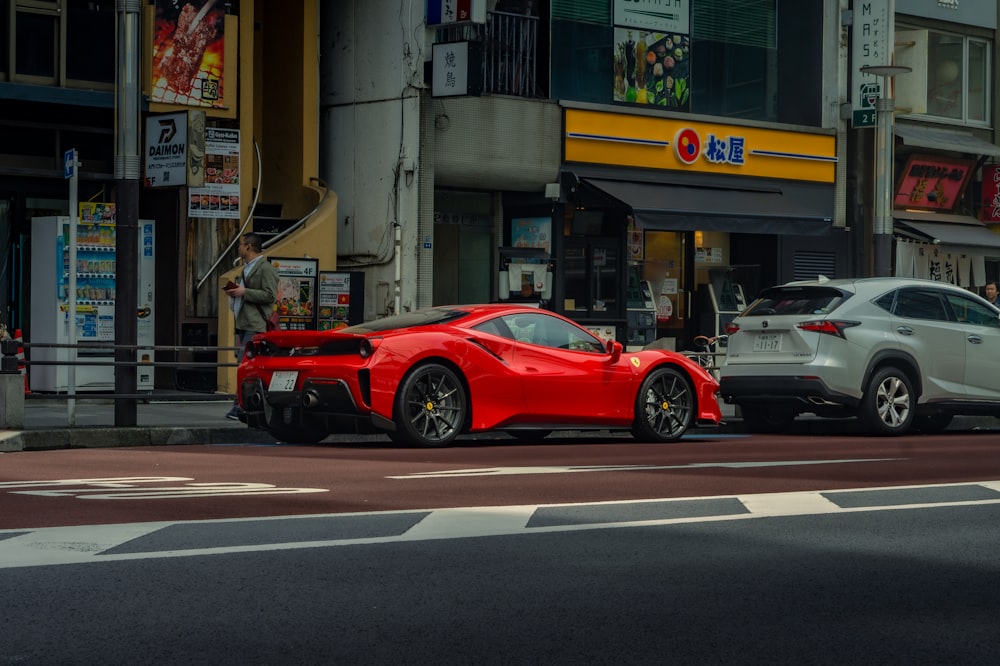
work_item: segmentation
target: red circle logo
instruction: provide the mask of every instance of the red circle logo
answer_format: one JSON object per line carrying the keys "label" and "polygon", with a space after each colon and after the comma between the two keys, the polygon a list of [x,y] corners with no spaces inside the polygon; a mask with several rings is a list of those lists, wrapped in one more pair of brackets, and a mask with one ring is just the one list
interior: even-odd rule
{"label": "red circle logo", "polygon": [[676,134],[674,143],[676,156],[685,164],[691,165],[699,158],[701,150],[701,143],[700,138],[695,130],[691,128],[682,128]]}

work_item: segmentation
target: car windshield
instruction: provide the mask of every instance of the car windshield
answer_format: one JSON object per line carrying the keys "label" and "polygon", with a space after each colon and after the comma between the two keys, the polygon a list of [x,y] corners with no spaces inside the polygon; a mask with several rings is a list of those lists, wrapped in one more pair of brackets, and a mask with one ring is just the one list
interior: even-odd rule
{"label": "car windshield", "polygon": [[786,285],[765,290],[758,299],[744,312],[742,316],[793,315],[803,315],[826,314],[837,308],[848,296],[839,290],[831,287],[803,286]]}
{"label": "car windshield", "polygon": [[446,323],[450,323],[469,315],[468,311],[451,308],[431,308],[374,320],[342,329],[337,332],[346,333],[362,334]]}

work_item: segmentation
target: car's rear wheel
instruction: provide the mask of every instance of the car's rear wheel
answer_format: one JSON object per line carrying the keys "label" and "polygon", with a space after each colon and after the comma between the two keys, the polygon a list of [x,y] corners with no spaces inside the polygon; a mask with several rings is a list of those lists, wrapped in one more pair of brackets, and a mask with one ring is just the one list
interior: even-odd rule
{"label": "car's rear wheel", "polygon": [[695,406],[694,391],[687,377],[675,368],[664,367],[652,371],[643,382],[636,398],[635,409],[635,417],[632,428],[632,433],[635,438],[642,441],[668,442],[677,440],[684,434],[692,422]]}
{"label": "car's rear wheel", "polygon": [[790,409],[771,408],[755,406],[741,407],[740,412],[744,423],[752,433],[779,433],[785,431],[794,420],[797,415]]}
{"label": "car's rear wheel", "polygon": [[446,447],[461,431],[468,411],[468,400],[464,386],[456,373],[446,366],[435,363],[428,363],[412,369],[402,382],[396,397],[395,412],[396,429],[394,440],[425,447]]}
{"label": "car's rear wheel", "polygon": [[870,379],[860,405],[859,416],[865,428],[874,434],[891,436],[904,434],[909,431],[914,422],[916,401],[911,382],[906,373],[896,367],[883,367],[875,372]]}

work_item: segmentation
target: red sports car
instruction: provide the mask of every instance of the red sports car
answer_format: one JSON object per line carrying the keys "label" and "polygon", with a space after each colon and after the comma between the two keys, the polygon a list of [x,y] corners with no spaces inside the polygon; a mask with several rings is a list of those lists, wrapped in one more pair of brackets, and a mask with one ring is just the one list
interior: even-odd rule
{"label": "red sports car", "polygon": [[620,342],[604,342],[569,319],[538,308],[493,304],[436,307],[381,319],[335,331],[276,331],[255,336],[246,348],[238,373],[238,395],[248,426],[266,430],[283,442],[316,442],[333,433],[385,433],[396,442],[428,447],[447,446],[458,434],[501,430],[520,438],[541,438],[554,429],[627,429],[642,441],[668,442],[680,438],[692,424],[717,425],[722,417],[715,395],[720,386],[700,365],[680,353],[656,349],[624,354]]}

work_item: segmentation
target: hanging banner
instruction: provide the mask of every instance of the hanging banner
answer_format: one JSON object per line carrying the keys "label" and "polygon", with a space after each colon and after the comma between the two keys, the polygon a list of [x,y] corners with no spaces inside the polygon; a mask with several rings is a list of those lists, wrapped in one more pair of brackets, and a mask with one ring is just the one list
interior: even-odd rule
{"label": "hanging banner", "polygon": [[188,216],[195,218],[230,219],[240,219],[239,174],[240,148],[240,130],[215,128],[207,128],[205,132],[205,160],[204,187],[189,187],[189,201]]}
{"label": "hanging banner", "polygon": [[225,5],[214,0],[191,0],[185,3],[178,0],[155,0],[155,20],[153,40],[152,85],[150,101],[211,108],[223,108],[224,37]]}
{"label": "hanging banner", "polygon": [[982,167],[982,221],[986,223],[1000,223],[1000,165],[994,164],[992,165],[986,165]]}

